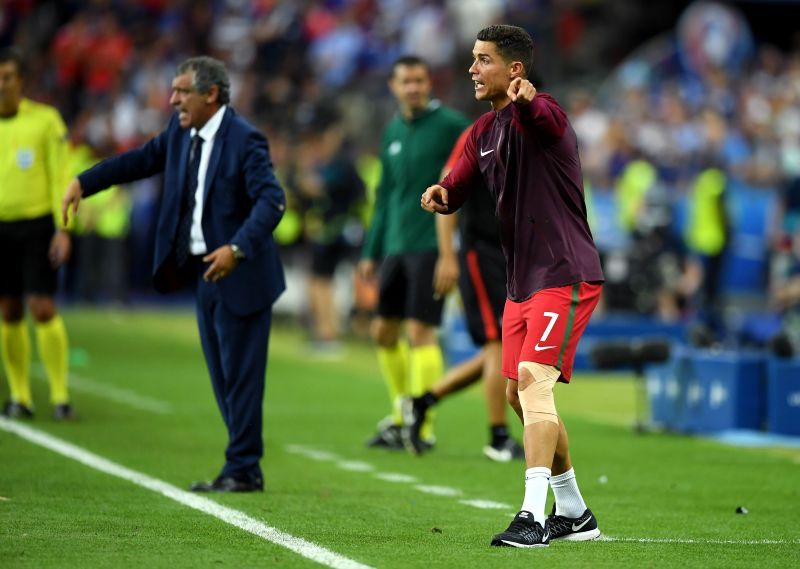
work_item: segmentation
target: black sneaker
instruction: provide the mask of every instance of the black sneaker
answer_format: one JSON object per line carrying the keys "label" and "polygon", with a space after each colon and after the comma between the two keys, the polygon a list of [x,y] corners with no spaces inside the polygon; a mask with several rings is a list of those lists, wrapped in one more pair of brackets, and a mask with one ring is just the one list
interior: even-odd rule
{"label": "black sneaker", "polygon": [[2,416],[7,418],[18,419],[32,419],[34,416],[34,412],[31,408],[13,400],[8,400],[3,407]]}
{"label": "black sneaker", "polygon": [[402,429],[402,440],[407,450],[414,454],[419,455],[432,448],[432,443],[423,440],[420,435],[422,426],[426,419],[429,406],[422,397],[408,399],[403,402],[403,413],[405,425]]}
{"label": "black sneaker", "polygon": [[538,547],[545,547],[549,546],[550,536],[547,522],[544,529],[540,523],[534,521],[534,517],[532,513],[528,511],[522,510],[515,517],[507,529],[503,532],[495,535],[492,539],[491,546],[527,548]]}
{"label": "black sneaker", "polygon": [[507,438],[503,443],[488,445],[483,448],[483,453],[491,460],[498,462],[509,462],[512,460],[525,458],[525,453],[523,448],[518,442],[511,438]]}
{"label": "black sneaker", "polygon": [[551,513],[548,517],[547,523],[550,533],[550,539],[554,540],[575,541],[586,541],[598,539],[601,533],[598,527],[597,521],[591,510],[587,508],[583,514],[577,518],[570,518],[563,516],[555,515],[556,508],[554,503]]}
{"label": "black sneaker", "polygon": [[57,421],[68,421],[75,420],[76,416],[73,407],[68,403],[62,404],[55,405],[53,412],[53,418]]}
{"label": "black sneaker", "polygon": [[401,427],[390,422],[382,422],[378,424],[379,431],[365,443],[368,448],[384,448],[392,450],[402,450],[404,447],[401,434]]}

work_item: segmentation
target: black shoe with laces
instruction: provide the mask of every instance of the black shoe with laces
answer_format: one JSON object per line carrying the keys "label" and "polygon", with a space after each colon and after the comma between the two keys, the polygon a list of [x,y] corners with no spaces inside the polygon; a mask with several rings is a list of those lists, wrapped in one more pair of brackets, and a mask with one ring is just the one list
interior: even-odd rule
{"label": "black shoe with laces", "polygon": [[544,529],[540,523],[535,521],[532,513],[528,511],[522,510],[515,517],[507,529],[503,532],[495,535],[492,539],[491,546],[528,548],[537,547],[545,547],[549,546],[550,537],[546,522]]}
{"label": "black shoe with laces", "polygon": [[404,447],[401,435],[401,426],[390,423],[380,423],[378,432],[365,443],[368,448],[383,448],[391,450],[402,450]]}
{"label": "black shoe with laces", "polygon": [[34,415],[33,409],[16,401],[10,400],[5,403],[2,412],[3,417],[15,419],[32,419]]}
{"label": "black shoe with laces", "polygon": [[71,404],[67,403],[65,404],[59,404],[54,406],[53,413],[53,418],[57,421],[71,421],[77,419],[73,408]]}
{"label": "black shoe with laces", "polygon": [[432,444],[422,439],[420,435],[422,426],[426,419],[428,410],[430,407],[424,396],[407,399],[403,404],[403,413],[405,425],[401,430],[403,443],[406,449],[413,454],[419,455],[432,448]]}
{"label": "black shoe with laces", "polygon": [[582,515],[576,518],[572,518],[556,515],[556,508],[555,503],[547,521],[551,540],[578,541],[586,541],[598,539],[601,533],[598,527],[597,521],[591,510],[587,508]]}
{"label": "black shoe with laces", "polygon": [[501,443],[487,445],[483,449],[483,453],[491,460],[498,462],[509,462],[515,459],[524,459],[525,455],[523,447],[516,441],[510,437]]}

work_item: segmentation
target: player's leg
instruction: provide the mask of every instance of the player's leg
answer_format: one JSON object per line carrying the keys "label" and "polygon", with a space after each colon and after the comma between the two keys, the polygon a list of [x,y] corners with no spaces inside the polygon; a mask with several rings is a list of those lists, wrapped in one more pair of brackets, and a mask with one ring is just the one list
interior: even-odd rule
{"label": "player's leg", "polygon": [[[433,386],[444,370],[444,359],[438,340],[435,326],[411,318],[407,323],[407,331],[409,339],[409,382],[412,397],[419,397]],[[434,412],[429,410],[418,431],[418,439],[423,443],[417,450],[428,450],[434,442],[433,426]]]}
{"label": "player's leg", "polygon": [[399,256],[388,256],[382,263],[379,276],[379,285],[378,314],[372,323],[371,335],[377,347],[377,357],[382,377],[386,385],[390,403],[390,415],[379,423],[378,433],[367,441],[367,446],[396,449],[403,449],[400,431],[402,423],[402,399],[409,396],[408,377],[408,349],[404,342],[400,341],[402,320],[404,316],[405,299],[407,294],[407,277]]}
{"label": "player's leg", "polygon": [[596,519],[591,511],[587,506],[580,491],[570,457],[567,431],[562,418],[559,417],[559,436],[553,463],[550,485],[554,493],[555,501],[553,508],[548,518],[548,526],[552,540],[583,541],[596,539],[600,534]]}
{"label": "player's leg", "polygon": [[40,295],[31,295],[28,299],[28,307],[33,320],[39,356],[43,364],[50,387],[50,400],[55,409],[69,404],[68,383],[68,337],[62,318],[58,315],[54,298],[50,296]]}
{"label": "player's leg", "polygon": [[30,357],[30,341],[24,317],[23,290],[23,267],[26,257],[26,245],[27,237],[24,233],[24,224],[20,222],[0,222],[0,248],[3,252],[3,276],[0,280],[0,309],[2,313],[2,323],[0,323],[0,354],[9,386],[10,398],[6,403],[3,411],[6,416],[32,417],[32,400],[29,377]]}
{"label": "player's leg", "polygon": [[33,417],[32,396],[30,386],[30,341],[24,315],[24,305],[21,297],[5,295],[0,297],[0,307],[2,311],[2,324],[0,328],[0,351],[10,391],[10,400],[4,405],[3,414],[12,417]]}
{"label": "player's leg", "polygon": [[[530,369],[526,362],[519,360],[528,337],[528,328],[522,304],[507,300],[503,318],[503,374],[509,378],[509,402],[523,420],[524,426],[524,441],[527,467],[525,474],[525,498],[521,509],[504,532],[497,534],[492,538],[491,545],[496,546],[531,547],[543,547],[549,545],[549,539],[545,532],[544,503],[546,499],[552,456],[541,466],[536,464],[535,436],[540,433],[531,427],[545,418],[549,422],[550,414],[541,415],[542,405],[531,407],[536,394],[544,394],[550,381],[556,381],[544,372],[548,370]],[[556,430],[552,447],[556,445],[558,435]]]}
{"label": "player's leg", "polygon": [[334,293],[334,273],[343,255],[342,247],[336,242],[330,244],[312,243],[312,254],[311,275],[309,281],[309,293],[311,304],[313,323],[313,338],[315,350],[321,351],[320,355],[337,355],[338,343],[340,334],[339,315]]}
{"label": "player's leg", "polygon": [[[441,322],[444,300],[436,295],[433,286],[435,267],[438,255],[436,250],[403,255],[404,266],[408,277],[409,293],[406,301],[405,312],[407,316],[407,330],[410,348],[409,353],[409,371],[411,396],[420,396],[432,387],[442,375],[444,368],[444,359],[438,339],[437,329]],[[434,442],[433,425],[433,412],[428,414],[419,431],[420,439],[427,444],[422,446],[428,447]]]}
{"label": "player's leg", "polygon": [[421,438],[422,427],[428,419],[428,414],[440,401],[478,381],[482,377],[484,357],[483,349],[470,358],[449,369],[439,381],[421,395],[407,399],[404,403],[404,426],[402,432],[405,448],[414,454],[420,454],[426,447]]}
{"label": "player's leg", "polygon": [[511,435],[507,421],[507,398],[506,393],[507,381],[502,372],[502,345],[500,341],[490,341],[482,348],[485,354],[483,375],[484,379],[484,389],[489,429],[489,444],[483,447],[483,454],[496,462],[506,462],[516,459],[524,459],[524,449]]}
{"label": "player's leg", "polygon": [[69,402],[68,385],[68,338],[64,323],[57,311],[54,297],[57,289],[57,270],[51,264],[49,258],[49,248],[55,230],[52,218],[48,216],[31,222],[31,240],[29,254],[24,267],[25,292],[28,294],[27,305],[33,320],[39,356],[42,362],[50,387],[50,400],[54,407],[54,416],[58,419],[72,418],[72,409]]}
{"label": "player's leg", "polygon": [[[538,366],[552,366],[553,370],[560,371],[559,381],[569,383],[578,342],[598,301],[601,287],[585,283],[578,283],[571,286],[545,290],[535,295],[525,307],[527,321],[531,332],[523,348],[521,358],[538,362],[536,366],[529,366],[534,376],[538,375]],[[547,518],[550,539],[588,540],[597,538],[600,533],[593,515],[587,507],[579,490],[570,458],[568,435],[563,421],[556,415],[542,417],[550,419],[551,425],[543,428],[549,432],[543,433],[541,423],[534,424],[531,443],[536,447],[531,458],[537,466],[550,455],[550,466],[555,476],[550,476],[550,485],[554,491],[557,509]],[[551,405],[547,402],[548,410],[555,412],[555,397]],[[556,436],[554,446],[549,447],[553,432]],[[532,407],[523,400],[523,407]],[[520,394],[522,399],[522,382],[520,380]],[[548,395],[553,396],[551,385]],[[526,449],[528,429],[526,425]]]}

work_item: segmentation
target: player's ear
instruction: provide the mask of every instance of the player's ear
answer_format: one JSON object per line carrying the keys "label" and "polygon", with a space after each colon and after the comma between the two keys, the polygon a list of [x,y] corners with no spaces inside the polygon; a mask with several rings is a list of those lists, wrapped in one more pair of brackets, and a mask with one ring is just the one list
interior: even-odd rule
{"label": "player's ear", "polygon": [[523,64],[519,61],[513,61],[509,66],[509,79],[513,80],[519,77],[525,78],[524,68]]}

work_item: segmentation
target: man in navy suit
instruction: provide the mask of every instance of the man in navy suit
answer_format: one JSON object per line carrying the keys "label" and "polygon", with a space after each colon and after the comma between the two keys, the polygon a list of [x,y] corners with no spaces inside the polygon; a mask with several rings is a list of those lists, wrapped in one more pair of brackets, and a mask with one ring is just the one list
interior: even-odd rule
{"label": "man in navy suit", "polygon": [[263,454],[262,408],[272,304],[285,288],[283,272],[272,233],[285,211],[285,196],[275,177],[265,137],[229,107],[230,85],[224,64],[209,57],[194,57],[178,66],[170,100],[176,111],[165,130],[140,147],[103,161],[71,180],[61,206],[64,219],[76,214],[80,200],[112,185],[125,183],[164,172],[164,193],[158,219],[153,272],[155,288],[163,293],[189,285],[196,286],[197,316],[202,346],[216,399],[229,434],[225,464],[216,480],[192,484],[192,491],[243,492],[263,490],[263,479],[259,461]]}

